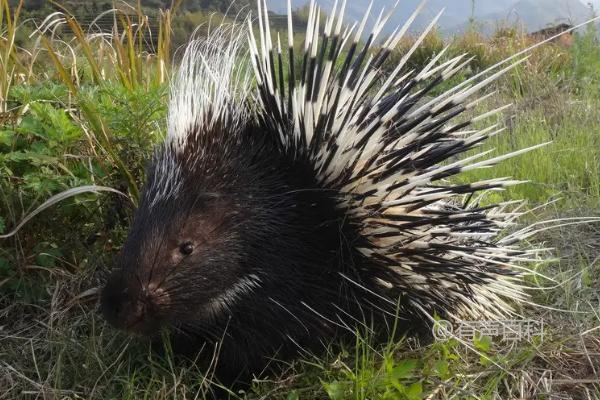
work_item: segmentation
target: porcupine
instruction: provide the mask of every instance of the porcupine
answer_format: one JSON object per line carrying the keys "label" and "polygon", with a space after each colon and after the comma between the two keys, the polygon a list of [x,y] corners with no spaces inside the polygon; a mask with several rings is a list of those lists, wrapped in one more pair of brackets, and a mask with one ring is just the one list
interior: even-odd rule
{"label": "porcupine", "polygon": [[283,53],[280,37],[272,38],[266,2],[258,0],[258,27],[222,26],[206,38],[189,43],[171,88],[167,138],[155,151],[134,223],[102,295],[102,312],[113,326],[153,338],[164,328],[188,351],[220,342],[218,366],[223,375],[261,371],[273,358],[287,360],[304,351],[317,352],[331,341],[364,328],[374,332],[387,332],[394,323],[402,333],[430,326],[434,314],[444,318],[502,318],[511,314],[510,300],[525,300],[515,265],[538,258],[535,250],[522,249],[518,243],[528,232],[502,233],[520,214],[508,203],[482,206],[477,194],[519,183],[505,178],[466,183],[450,179],[462,172],[487,167],[531,149],[486,159],[487,152],[465,154],[502,130],[496,124],[480,129],[474,125],[505,108],[468,118],[480,100],[472,97],[516,64],[503,62],[439,94],[434,92],[471,62],[465,55],[445,58],[446,47],[420,71],[407,71],[408,60],[437,22],[439,14],[388,75],[381,75],[382,68],[423,7],[422,3],[406,23],[381,42],[380,37],[391,12],[382,12],[365,40],[368,9],[362,22],[346,28],[343,22],[345,2],[337,3],[322,26],[320,9],[311,3],[303,51],[296,50],[289,1],[288,52]]}

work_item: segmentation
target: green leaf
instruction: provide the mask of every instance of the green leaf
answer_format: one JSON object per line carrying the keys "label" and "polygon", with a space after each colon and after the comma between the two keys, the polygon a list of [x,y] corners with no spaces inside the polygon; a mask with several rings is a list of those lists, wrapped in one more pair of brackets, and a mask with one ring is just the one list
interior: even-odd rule
{"label": "green leaf", "polygon": [[492,338],[489,336],[476,335],[474,339],[474,346],[479,350],[483,352],[487,352],[491,349],[492,343]]}
{"label": "green leaf", "polygon": [[396,367],[394,367],[391,375],[396,379],[401,379],[409,377],[414,370],[416,369],[417,365],[417,361],[410,359],[408,360],[404,360],[399,363]]}
{"label": "green leaf", "polygon": [[38,193],[49,194],[58,191],[61,187],[58,177],[50,176],[46,176],[40,173],[30,173],[23,176],[24,187],[33,192]]}
{"label": "green leaf", "polygon": [[408,389],[406,393],[406,396],[411,400],[417,400],[422,399],[423,387],[422,389],[422,384],[420,381],[412,384]]}
{"label": "green leaf", "polygon": [[76,125],[73,122],[68,115],[65,110],[55,108],[51,105],[47,103],[31,103],[30,105],[33,113],[37,116],[42,125],[42,132],[40,132],[50,140],[64,144],[71,143],[81,137],[83,133],[81,129]]}
{"label": "green leaf", "polygon": [[593,285],[594,281],[592,276],[589,271],[590,270],[584,269],[582,272],[581,279],[582,285],[586,287],[590,287]]}
{"label": "green leaf", "polygon": [[50,248],[45,251],[40,253],[36,258],[36,264],[43,267],[48,267],[48,268],[56,266],[57,259],[63,256],[62,252],[57,248]]}
{"label": "green leaf", "polygon": [[0,276],[8,276],[13,271],[9,262],[6,258],[0,257]]}
{"label": "green leaf", "polygon": [[434,367],[435,370],[441,379],[447,379],[449,376],[449,365],[447,361],[448,360],[439,360],[435,362]]}
{"label": "green leaf", "polygon": [[289,393],[286,399],[289,400],[299,400],[299,395],[297,391],[295,390],[293,390],[293,391]]}
{"label": "green leaf", "polygon": [[[58,162],[58,158],[44,154],[43,154],[41,149],[37,148],[36,151],[29,151],[21,152],[16,156],[16,160],[24,161],[28,161],[32,164],[36,166],[49,165],[53,165]],[[13,159],[9,155],[8,159]]]}
{"label": "green leaf", "polygon": [[6,227],[5,222],[2,216],[0,216],[0,233],[4,233]]}
{"label": "green leaf", "polygon": [[3,162],[17,162],[27,160],[27,157],[25,153],[20,151],[14,151],[9,153],[1,155],[0,160]]}
{"label": "green leaf", "polygon": [[344,386],[341,382],[337,381],[334,381],[330,383],[323,383],[326,392],[331,400],[343,400],[344,398],[345,390]]}
{"label": "green leaf", "polygon": [[10,130],[3,130],[1,131],[0,132],[0,145],[4,145],[9,146],[12,144],[14,138],[15,132]]}

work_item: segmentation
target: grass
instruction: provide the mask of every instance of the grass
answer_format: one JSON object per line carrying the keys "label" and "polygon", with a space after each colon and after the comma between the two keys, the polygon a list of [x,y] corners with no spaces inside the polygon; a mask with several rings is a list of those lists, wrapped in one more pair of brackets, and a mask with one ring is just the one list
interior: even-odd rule
{"label": "grass", "polygon": [[[0,0],[0,105],[0,233],[10,230],[28,213],[53,194],[77,185],[98,184],[125,190],[135,204],[145,161],[164,133],[165,108],[170,67],[172,13],[162,13],[161,34],[154,48],[148,48],[135,26],[143,28],[144,17],[139,9],[129,16],[117,15],[112,36],[89,36],[74,20],[66,18],[61,28],[36,32],[25,49],[13,44],[20,28],[17,9],[11,9],[7,0]],[[39,215],[16,235],[0,242],[0,399],[31,398],[140,399],[211,398],[210,376],[193,362],[178,359],[166,349],[158,352],[140,341],[128,338],[109,327],[97,313],[97,293],[125,236],[132,211],[131,203],[109,195],[87,195],[70,199]],[[511,345],[483,338],[466,344],[455,340],[421,345],[411,338],[379,348],[359,334],[355,345],[295,362],[280,376],[256,381],[245,392],[232,394],[233,398],[260,399],[525,399],[600,399],[600,262],[600,233],[598,225],[569,226],[541,234],[537,240],[555,249],[556,261],[535,266],[536,270],[554,280],[530,279],[532,300],[542,306],[525,306],[521,311],[530,318],[546,321],[545,339]],[[511,176],[531,182],[490,195],[490,200],[526,199],[531,209],[553,199],[561,199],[526,216],[527,223],[555,217],[594,216],[600,213],[600,48],[592,31],[579,36],[571,49],[553,45],[543,46],[521,67],[496,84],[497,94],[480,106],[480,112],[512,102],[513,108],[496,118],[507,130],[484,144],[485,148],[502,153],[549,141],[546,147],[507,161],[490,170],[474,171],[460,178],[468,181],[484,177]],[[456,39],[448,55],[468,52],[477,57],[461,79],[532,43],[520,32],[505,29],[489,40],[473,32]],[[440,37],[430,36],[409,63],[417,69],[442,46]]]}

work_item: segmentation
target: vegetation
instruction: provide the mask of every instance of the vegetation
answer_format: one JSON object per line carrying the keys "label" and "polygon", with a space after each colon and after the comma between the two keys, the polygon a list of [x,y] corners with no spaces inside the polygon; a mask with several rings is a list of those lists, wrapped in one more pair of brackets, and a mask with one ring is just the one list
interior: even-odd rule
{"label": "vegetation", "polygon": [[[127,231],[143,177],[143,169],[153,146],[164,134],[168,83],[178,27],[200,24],[204,14],[190,7],[174,15],[171,11],[154,12],[153,27],[145,16],[149,7],[163,7],[166,1],[148,0],[127,10],[111,14],[111,35],[93,35],[75,18],[63,13],[45,21],[28,17],[47,15],[46,1],[24,11],[18,2],[0,0],[0,234],[10,232],[24,217],[51,196],[75,186],[95,184],[119,189],[128,196],[85,194],[65,200],[32,219],[15,235],[0,240],[0,399],[27,398],[209,398],[210,377],[193,362],[174,358],[168,349],[158,352],[109,328],[96,312],[97,294]],[[412,338],[378,348],[359,335],[355,345],[294,363],[281,377],[255,381],[251,388],[232,397],[255,399],[419,399],[600,398],[600,263],[599,226],[579,224],[541,233],[537,239],[556,249],[557,261],[536,266],[537,271],[550,279],[530,279],[532,301],[542,306],[523,307],[522,314],[545,323],[544,339],[508,345],[483,336],[470,343],[456,339],[419,346]],[[503,192],[489,193],[489,200],[525,199],[534,211],[524,218],[531,223],[559,217],[596,216],[600,211],[600,48],[593,28],[578,35],[572,48],[550,43],[534,50],[528,60],[490,89],[498,92],[479,106],[481,112],[511,102],[515,106],[497,119],[507,130],[484,145],[499,153],[551,141],[547,147],[505,162],[491,170],[471,172],[461,179],[506,176],[532,181]],[[475,58],[453,84],[534,43],[530,37],[514,29],[505,29],[486,39],[473,30],[451,42],[447,56],[469,52]],[[445,40],[433,32],[411,58],[408,67],[418,70],[443,48]],[[415,38],[406,39],[393,56],[396,61],[404,55]],[[65,13],[77,4],[64,3]],[[155,35],[149,44],[148,29]],[[108,2],[97,1],[100,10]]]}

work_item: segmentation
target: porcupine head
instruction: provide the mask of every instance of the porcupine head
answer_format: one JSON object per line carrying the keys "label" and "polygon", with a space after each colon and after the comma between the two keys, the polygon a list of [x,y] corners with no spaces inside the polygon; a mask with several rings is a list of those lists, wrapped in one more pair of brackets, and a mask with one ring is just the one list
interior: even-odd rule
{"label": "porcupine head", "polygon": [[431,90],[456,74],[464,64],[463,56],[447,59],[438,54],[422,71],[406,72],[406,58],[387,76],[381,77],[379,70],[414,18],[387,39],[378,38],[388,16],[382,14],[369,35],[364,34],[366,19],[352,29],[343,28],[343,4],[335,9],[321,27],[318,8],[311,7],[304,49],[293,49],[293,28],[290,20],[287,51],[282,55],[281,43],[271,37],[265,3],[259,2],[258,41],[251,28],[219,27],[206,39],[193,41],[187,48],[172,86],[166,139],[155,151],[131,230],[102,295],[102,313],[113,326],[154,339],[164,328],[188,352],[219,343],[219,362],[223,369],[261,371],[271,358],[287,359],[301,352],[314,352],[335,338],[362,328],[378,334],[396,323],[402,332],[437,314],[445,317],[506,315],[510,309],[502,298],[522,298],[508,265],[531,255],[518,250],[515,238],[499,235],[506,223],[515,218],[503,205],[485,206],[463,200],[482,190],[499,189],[514,182],[501,179],[464,184],[452,183],[447,179],[463,170],[491,166],[503,157],[481,161],[477,156],[458,157],[498,131],[494,126],[476,130],[461,114],[477,103],[470,97],[505,70],[493,71],[491,76],[440,95],[430,95]]}

